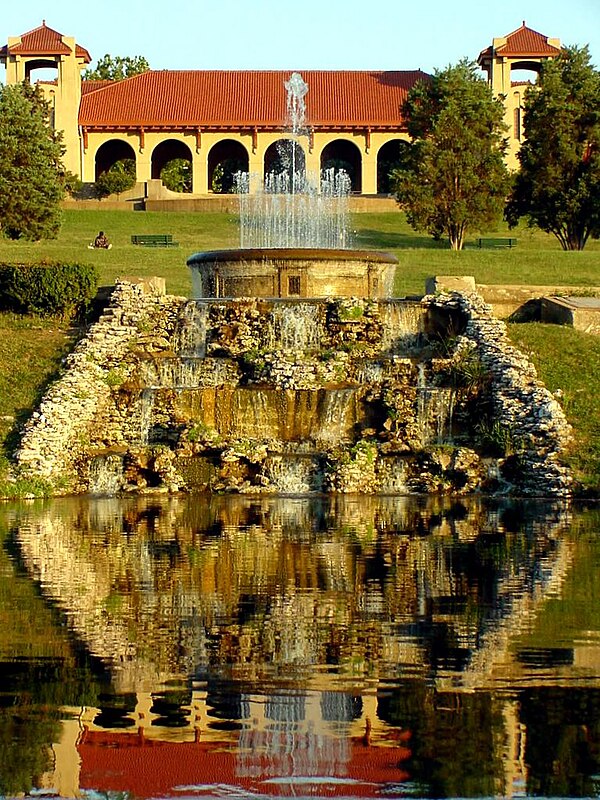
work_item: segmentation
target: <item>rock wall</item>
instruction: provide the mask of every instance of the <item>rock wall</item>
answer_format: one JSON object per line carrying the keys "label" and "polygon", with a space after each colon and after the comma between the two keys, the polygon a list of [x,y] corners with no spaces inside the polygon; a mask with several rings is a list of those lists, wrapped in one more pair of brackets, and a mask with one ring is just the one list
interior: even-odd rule
{"label": "rock wall", "polygon": [[572,438],[572,432],[560,404],[538,379],[535,368],[526,356],[511,344],[504,323],[493,316],[492,309],[477,293],[467,294],[452,292],[426,297],[422,300],[436,308],[457,310],[464,314],[467,321],[464,330],[457,343],[458,350],[475,350],[490,377],[494,415],[513,451],[504,462],[504,475],[511,478],[524,495],[569,497],[572,482],[570,472],[562,461],[562,457]]}
{"label": "rock wall", "polygon": [[169,319],[175,319],[185,299],[166,296],[164,292],[164,280],[152,279],[135,283],[123,281],[116,286],[109,304],[102,315],[65,361],[63,375],[47,392],[40,405],[25,426],[16,456],[17,465],[21,475],[40,477],[54,485],[57,494],[85,491],[87,486],[81,479],[80,463],[89,458],[90,432],[102,410],[112,401],[114,382],[123,380],[131,369],[126,358],[133,345],[140,346],[148,332],[152,332],[152,338],[164,331]]}

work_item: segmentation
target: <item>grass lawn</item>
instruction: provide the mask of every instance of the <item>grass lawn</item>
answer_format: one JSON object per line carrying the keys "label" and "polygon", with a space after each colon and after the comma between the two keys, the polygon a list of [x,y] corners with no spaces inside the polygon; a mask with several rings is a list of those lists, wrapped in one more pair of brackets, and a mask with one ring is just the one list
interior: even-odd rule
{"label": "grass lawn", "polygon": [[[196,251],[238,247],[239,236],[237,215],[220,213],[153,212],[70,210],[64,212],[64,223],[57,240],[36,243],[0,241],[0,262],[25,263],[47,259],[96,264],[102,285],[112,284],[118,276],[160,276],[166,279],[168,293],[190,295],[191,285],[186,259]],[[523,227],[514,231],[474,232],[468,241],[471,245],[479,235],[517,237],[517,248],[480,250],[472,246],[458,253],[424,235],[414,233],[401,213],[354,214],[351,219],[355,247],[393,252],[399,260],[395,291],[398,296],[423,293],[426,278],[435,275],[473,275],[480,284],[570,285],[580,292],[591,286],[600,286],[600,241],[591,241],[581,253],[564,253],[554,238]],[[542,379],[552,391],[562,389],[566,413],[576,433],[576,445],[570,458],[578,478],[591,489],[600,492],[600,338],[588,336],[568,328],[530,323],[509,326],[509,333],[518,346],[530,353]],[[61,358],[72,342],[72,334],[56,320],[26,319],[3,313],[0,317],[0,446],[6,456],[14,446],[16,426],[30,413],[47,383],[59,367]],[[144,233],[170,233],[181,246],[172,248],[149,248],[130,245],[130,235]],[[106,232],[114,247],[108,251],[87,250],[87,245],[101,229]]]}
{"label": "grass lawn", "polygon": [[597,492],[600,488],[600,337],[580,332],[569,327],[537,323],[508,325],[511,340],[532,359],[538,371],[538,375],[550,391],[560,390],[563,395],[561,402],[574,431],[574,446],[569,458],[575,477],[584,486]]}
{"label": "grass lawn", "polygon": [[[54,241],[31,243],[0,240],[0,261],[35,261],[44,258],[95,264],[99,270],[101,284],[110,284],[119,276],[160,276],[166,279],[168,293],[187,295],[192,290],[186,259],[197,251],[237,247],[240,241],[237,215],[222,213],[152,212],[77,210],[64,211],[64,222],[59,237]],[[423,234],[416,234],[408,225],[402,212],[353,214],[350,224],[356,248],[388,250],[400,259],[395,289],[397,295],[423,293],[426,278],[435,274],[472,275],[482,284],[567,284],[579,287],[600,285],[600,242],[592,241],[582,253],[564,253],[553,237],[523,228],[510,232],[504,227],[488,235],[518,237],[517,248],[481,250],[472,247],[460,252],[451,252],[445,243],[435,241]],[[131,245],[129,236],[142,233],[170,233],[181,246],[172,248],[150,248]],[[99,230],[105,230],[114,247],[107,251],[88,250],[87,246]],[[475,231],[468,240],[472,243],[481,234]]]}

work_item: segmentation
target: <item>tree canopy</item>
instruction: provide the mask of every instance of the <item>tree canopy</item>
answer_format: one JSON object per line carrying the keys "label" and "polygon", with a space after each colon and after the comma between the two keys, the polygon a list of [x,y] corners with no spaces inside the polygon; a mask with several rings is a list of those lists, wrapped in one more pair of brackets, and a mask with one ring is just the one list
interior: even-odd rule
{"label": "tree canopy", "polygon": [[54,131],[49,124],[49,107],[43,97],[41,90],[26,83],[0,87],[0,228],[3,234],[13,239],[24,238],[33,240],[56,237],[61,223],[60,202],[64,196],[65,172],[61,161],[64,150],[62,143],[62,133]]}
{"label": "tree canopy", "polygon": [[149,64],[145,57],[139,55],[131,57],[112,56],[106,53],[102,58],[98,59],[95,69],[88,69],[83,72],[83,80],[119,80],[146,72],[150,69]]}
{"label": "tree canopy", "polygon": [[590,236],[597,239],[600,235],[600,73],[591,65],[588,48],[567,47],[556,59],[543,63],[538,83],[527,90],[524,101],[524,129],[526,138],[518,155],[521,167],[506,211],[507,220],[512,227],[524,216],[528,223],[556,236],[564,250],[582,250]]}
{"label": "tree canopy", "polygon": [[415,230],[425,230],[436,238],[447,237],[453,249],[462,249],[467,230],[492,226],[501,217],[509,187],[509,176],[503,160],[506,145],[504,140],[503,107],[499,100],[494,99],[487,83],[478,73],[475,63],[464,60],[435,73],[430,81],[417,83],[410,91],[403,108],[412,142],[404,166],[391,174],[391,183],[399,203],[406,210],[408,221]]}

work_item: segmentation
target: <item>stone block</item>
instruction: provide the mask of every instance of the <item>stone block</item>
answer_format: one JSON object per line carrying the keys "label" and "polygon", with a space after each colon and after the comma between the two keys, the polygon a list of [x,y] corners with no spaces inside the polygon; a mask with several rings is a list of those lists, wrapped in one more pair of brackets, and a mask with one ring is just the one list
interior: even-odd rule
{"label": "stone block", "polygon": [[576,329],[591,334],[600,335],[600,298],[594,297],[568,297],[552,296],[542,298],[541,311],[541,318],[542,322],[572,326]]}
{"label": "stone block", "polygon": [[449,292],[474,293],[476,290],[476,284],[473,276],[434,276],[426,279],[426,294],[435,294],[439,292]]}

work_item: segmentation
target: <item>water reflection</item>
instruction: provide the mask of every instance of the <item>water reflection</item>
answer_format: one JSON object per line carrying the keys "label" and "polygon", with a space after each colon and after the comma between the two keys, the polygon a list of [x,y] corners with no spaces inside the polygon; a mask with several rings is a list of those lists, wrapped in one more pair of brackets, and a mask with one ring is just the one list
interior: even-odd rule
{"label": "water reflection", "polygon": [[[595,646],[600,634],[595,573],[600,561],[593,515],[571,517],[563,507],[530,503],[346,496],[337,498],[70,499],[4,508],[4,571],[11,587],[0,608],[10,623],[0,646],[5,681],[0,693],[1,720],[12,725],[6,752],[14,760],[27,750],[22,777],[0,768],[0,794],[46,786],[71,796],[82,790],[125,792],[141,797],[180,795],[377,796],[381,795],[468,796],[595,793],[598,772],[600,660]],[[20,652],[11,645],[22,617],[49,617]]]}

